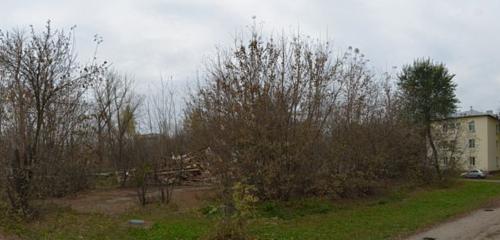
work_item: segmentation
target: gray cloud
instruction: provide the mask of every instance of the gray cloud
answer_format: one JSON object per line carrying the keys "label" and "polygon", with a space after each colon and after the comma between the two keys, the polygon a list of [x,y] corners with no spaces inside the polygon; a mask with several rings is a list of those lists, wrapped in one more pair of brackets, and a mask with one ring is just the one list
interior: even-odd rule
{"label": "gray cloud", "polygon": [[66,28],[76,24],[77,44],[81,59],[89,59],[93,51],[93,35],[98,34],[105,39],[99,50],[99,56],[112,62],[116,69],[134,76],[141,91],[158,81],[161,74],[174,77],[174,85],[180,88],[194,79],[206,56],[214,54],[215,46],[229,46],[235,34],[244,30],[251,21],[251,16],[257,16],[257,21],[264,23],[264,31],[276,33],[296,31],[298,27],[301,33],[325,40],[332,40],[337,49],[343,49],[351,45],[360,48],[379,72],[409,63],[417,57],[429,57],[445,63],[456,76],[459,97],[464,108],[471,106],[481,110],[493,109],[497,111],[500,106],[500,99],[497,95],[500,90],[500,53],[497,46],[500,41],[500,24],[497,20],[497,13],[500,9],[500,1],[478,1],[456,0],[441,1],[419,0],[399,1],[395,0],[313,1],[302,0],[296,1],[241,1],[237,0],[215,1],[193,0],[107,0],[65,1],[61,0],[29,1],[0,0],[0,29],[23,27],[32,24],[40,28],[48,18],[55,26]]}

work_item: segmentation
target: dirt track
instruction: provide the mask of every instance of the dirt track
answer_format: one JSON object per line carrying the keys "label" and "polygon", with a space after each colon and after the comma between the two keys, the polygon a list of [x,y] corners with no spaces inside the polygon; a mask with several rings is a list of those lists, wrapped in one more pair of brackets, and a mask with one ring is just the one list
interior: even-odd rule
{"label": "dirt track", "polygon": [[[135,189],[110,189],[108,190],[94,190],[79,194],[76,196],[50,200],[52,202],[62,206],[68,206],[77,211],[82,212],[100,213],[109,214],[118,214],[123,213],[132,208],[138,206],[138,201],[136,191]],[[176,204],[179,208],[191,208],[199,206],[203,200],[213,195],[213,188],[208,186],[202,187],[180,187],[173,190],[172,203]],[[153,198],[158,197],[158,192],[152,192],[148,194],[148,198]]]}

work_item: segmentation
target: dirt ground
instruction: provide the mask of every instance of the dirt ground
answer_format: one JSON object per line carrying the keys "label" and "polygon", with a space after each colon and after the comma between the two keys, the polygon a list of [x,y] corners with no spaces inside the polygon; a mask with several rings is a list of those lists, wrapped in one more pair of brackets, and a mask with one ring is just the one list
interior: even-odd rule
{"label": "dirt ground", "polygon": [[[48,200],[50,202],[62,206],[68,206],[79,212],[89,213],[118,214],[123,213],[130,209],[138,206],[138,202],[136,189],[130,188],[119,188],[117,189],[101,189],[84,192],[74,196]],[[173,190],[172,203],[176,205],[181,209],[187,209],[200,206],[202,201],[214,195],[213,187],[207,186],[198,186],[196,187],[187,186],[183,187],[178,187]],[[148,198],[159,198],[159,191],[153,191],[148,194]]]}

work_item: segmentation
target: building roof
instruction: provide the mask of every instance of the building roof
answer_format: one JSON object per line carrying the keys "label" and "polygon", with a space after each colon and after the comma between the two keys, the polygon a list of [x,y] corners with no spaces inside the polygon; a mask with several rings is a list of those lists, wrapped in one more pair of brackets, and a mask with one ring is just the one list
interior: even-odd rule
{"label": "building roof", "polygon": [[484,112],[477,111],[471,108],[471,109],[467,111],[459,112],[453,114],[449,117],[447,118],[456,118],[475,117],[480,117],[485,116],[494,118],[495,120],[499,120],[499,116],[492,111],[488,111]]}

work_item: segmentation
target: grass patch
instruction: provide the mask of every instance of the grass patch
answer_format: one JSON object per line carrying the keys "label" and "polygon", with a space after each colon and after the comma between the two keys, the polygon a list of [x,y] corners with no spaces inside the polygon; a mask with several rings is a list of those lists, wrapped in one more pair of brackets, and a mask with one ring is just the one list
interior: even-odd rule
{"label": "grass patch", "polygon": [[258,216],[268,218],[276,218],[288,220],[294,218],[317,214],[325,214],[333,210],[334,206],[333,202],[326,200],[318,198],[311,199],[307,199],[297,200],[286,202],[281,202],[271,201],[263,203],[258,206]]}
{"label": "grass patch", "polygon": [[[196,239],[200,236],[205,234],[209,226],[207,220],[192,213],[179,213],[171,206],[150,205],[145,208],[134,211],[124,214],[114,216],[102,214],[88,213],[80,213],[68,208],[63,208],[52,205],[41,206],[41,216],[38,220],[28,223],[17,221],[9,221],[6,216],[0,216],[0,229],[7,235],[11,234],[19,236],[22,239],[45,239],[49,240],[82,239],[122,239],[126,240],[147,239]],[[149,229],[142,229],[129,226],[127,223],[131,219],[144,219],[154,224]]]}
{"label": "grass patch", "polygon": [[[250,221],[250,232],[256,239],[388,239],[413,233],[417,230],[479,207],[494,198],[500,197],[500,184],[483,182],[465,182],[446,188],[421,189],[410,191],[394,191],[390,194],[375,198],[351,201],[338,201],[334,202],[323,199],[309,199],[286,202],[267,202],[259,205],[256,218]],[[191,239],[199,239],[214,230],[218,218],[204,215],[198,211],[178,213],[174,208],[156,205],[151,205],[146,208],[115,216],[79,213],[70,209],[47,206],[42,212],[42,217],[38,222],[26,223],[6,220],[5,216],[0,215],[0,227],[4,233],[19,235],[23,239]],[[152,223],[151,227],[147,229],[130,228],[126,223],[131,218],[140,218]]]}
{"label": "grass patch", "polygon": [[475,182],[466,182],[453,187],[438,189],[422,189],[405,195],[401,193],[377,199],[340,204],[332,212],[322,215],[312,215],[285,221],[280,221],[265,226],[261,225],[254,226],[253,233],[263,239],[388,239],[406,235],[414,232],[419,229],[444,220],[456,215],[479,207],[491,199],[500,196],[500,185],[495,183]]}

